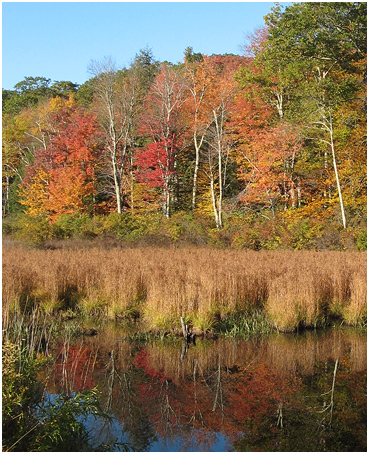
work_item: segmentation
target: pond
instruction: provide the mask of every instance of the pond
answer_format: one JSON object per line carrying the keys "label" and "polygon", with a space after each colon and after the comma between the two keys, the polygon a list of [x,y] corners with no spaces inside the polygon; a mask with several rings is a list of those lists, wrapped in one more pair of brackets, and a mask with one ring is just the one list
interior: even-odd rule
{"label": "pond", "polygon": [[115,438],[137,451],[300,451],[366,451],[367,436],[366,371],[367,344],[365,335],[355,330],[337,328],[321,332],[307,331],[301,334],[280,334],[246,340],[219,338],[215,340],[197,339],[195,344],[185,345],[181,339],[166,339],[143,343],[128,341],[117,327],[106,327],[94,337],[80,336],[73,341],[67,335],[54,345],[52,351],[55,361],[47,374],[47,392],[52,396],[63,394],[72,395],[79,390],[97,387],[102,392],[101,403],[105,411],[112,415],[110,424],[91,417],[87,423],[97,445]]}

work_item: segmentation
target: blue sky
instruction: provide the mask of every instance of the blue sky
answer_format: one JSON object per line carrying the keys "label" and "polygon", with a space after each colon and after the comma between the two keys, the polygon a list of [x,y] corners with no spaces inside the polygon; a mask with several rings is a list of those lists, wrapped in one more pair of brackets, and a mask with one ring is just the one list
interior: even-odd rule
{"label": "blue sky", "polygon": [[26,76],[40,76],[60,81],[66,80],[81,84],[90,78],[87,69],[89,61],[101,59],[106,56],[111,56],[119,67],[128,66],[140,49],[150,47],[157,60],[175,63],[183,60],[183,53],[186,47],[191,46],[195,52],[207,54],[241,53],[240,47],[245,41],[245,35],[265,23],[263,18],[271,9],[274,2],[94,2],[2,2],[2,88],[11,89]]}

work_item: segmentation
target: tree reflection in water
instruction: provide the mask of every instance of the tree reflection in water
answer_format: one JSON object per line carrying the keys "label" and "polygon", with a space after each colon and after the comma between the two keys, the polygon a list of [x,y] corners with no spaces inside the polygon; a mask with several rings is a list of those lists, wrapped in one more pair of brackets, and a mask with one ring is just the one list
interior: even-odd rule
{"label": "tree reflection in water", "polygon": [[49,386],[51,392],[70,391],[73,384],[73,392],[96,385],[103,393],[103,405],[114,417],[114,424],[110,430],[121,441],[127,442],[137,451],[217,450],[310,451],[366,451],[366,337],[350,330],[334,330],[320,334],[308,331],[302,335],[282,335],[247,341],[224,339],[213,341],[200,340],[187,348],[184,356],[182,341],[160,341],[144,344],[137,344],[115,339],[113,332],[107,329],[102,336],[78,339],[74,344],[62,342],[55,349],[57,359]]}

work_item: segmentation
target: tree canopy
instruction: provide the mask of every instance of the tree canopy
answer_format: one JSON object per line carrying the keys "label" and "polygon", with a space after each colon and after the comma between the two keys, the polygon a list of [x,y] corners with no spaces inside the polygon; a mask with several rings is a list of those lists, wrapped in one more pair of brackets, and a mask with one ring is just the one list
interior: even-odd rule
{"label": "tree canopy", "polygon": [[251,236],[256,227],[264,231],[264,244],[279,245],[291,235],[310,235],[335,230],[356,238],[366,225],[366,2],[300,2],[283,7],[277,4],[265,18],[265,26],[250,34],[244,46],[244,55],[206,55],[194,52],[191,46],[185,48],[183,62],[175,65],[156,60],[150,48],[140,50],[127,68],[119,68],[108,58],[91,64],[91,78],[80,86],[69,81],[55,81],[42,77],[27,77],[11,90],[3,90],[3,214],[8,216],[19,210],[19,202],[30,216],[36,213],[35,204],[42,204],[44,215],[53,223],[61,214],[82,212],[98,215],[116,211],[122,215],[127,211],[133,215],[155,210],[168,218],[181,211],[208,218],[209,226],[221,231],[233,225],[236,230],[241,218],[244,234],[238,231],[236,236]]}

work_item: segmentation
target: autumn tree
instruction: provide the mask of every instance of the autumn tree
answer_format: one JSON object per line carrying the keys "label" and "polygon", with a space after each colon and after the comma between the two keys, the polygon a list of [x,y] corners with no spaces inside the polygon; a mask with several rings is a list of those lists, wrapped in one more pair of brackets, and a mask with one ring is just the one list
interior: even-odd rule
{"label": "autumn tree", "polygon": [[295,167],[301,148],[301,142],[298,135],[289,125],[284,123],[277,126],[268,128],[253,135],[253,140],[249,145],[237,151],[241,153],[238,157],[239,167],[239,177],[243,179],[245,186],[240,199],[244,205],[253,210],[268,209],[274,221],[279,205],[285,211],[289,208],[295,208],[300,206],[302,194],[298,175],[295,171]]}
{"label": "autumn tree", "polygon": [[2,148],[3,158],[2,162],[3,170],[3,215],[7,214],[16,209],[18,187],[22,182],[24,176],[25,166],[31,165],[34,159],[35,150],[39,148],[45,150],[53,131],[53,126],[50,117],[51,112],[57,109],[58,102],[45,101],[39,104],[35,107],[29,107],[24,109],[18,114],[14,116],[7,114],[3,115],[3,125]]}
{"label": "autumn tree", "polygon": [[[348,105],[354,100],[364,81],[363,71],[357,69],[366,55],[366,5],[359,3],[318,3],[298,3],[287,7],[284,11],[278,4],[266,18],[268,29],[267,37],[259,41],[259,48],[256,53],[254,70],[244,73],[244,82],[256,84],[265,92],[275,93],[274,100],[268,100],[277,107],[279,117],[304,126],[305,130],[303,135],[306,141],[314,141],[323,158],[323,166],[327,164],[327,155],[331,159],[341,215],[341,223],[345,229],[347,225],[343,192],[339,169],[344,143],[339,139],[343,131],[339,113],[344,105]],[[275,75],[270,71],[275,67]],[[288,102],[286,108],[285,98]]]}
{"label": "autumn tree", "polygon": [[189,95],[184,106],[188,124],[188,133],[191,134],[192,141],[195,152],[193,175],[192,192],[191,209],[194,210],[196,206],[196,201],[198,181],[198,176],[200,164],[200,154],[204,147],[205,143],[205,138],[213,119],[211,115],[210,106],[206,99],[210,96],[211,87],[215,74],[209,58],[205,56],[201,56],[201,58],[192,52],[192,48],[187,48],[185,52],[185,74]]}
{"label": "autumn tree", "polygon": [[160,70],[160,63],[156,61],[151,49],[146,47],[138,52],[130,65],[128,69],[124,69],[120,71],[121,75],[136,81],[136,98],[135,117],[132,126],[132,146],[130,150],[128,158],[129,162],[129,170],[126,176],[126,188],[127,195],[129,190],[129,200],[130,208],[133,213],[140,203],[142,189],[141,191],[140,185],[137,181],[135,173],[136,167],[135,159],[136,159],[137,150],[142,148],[146,144],[147,140],[141,133],[140,117],[143,109],[146,96],[155,80]]}
{"label": "autumn tree", "polygon": [[26,171],[21,190],[21,203],[26,206],[30,215],[36,215],[47,214],[50,219],[54,220],[61,214],[89,212],[93,204],[92,196],[96,193],[95,180],[95,166],[100,152],[97,137],[97,123],[92,114],[85,113],[82,109],[77,107],[72,99],[61,104],[58,109],[50,114],[50,120],[53,127],[50,140],[46,146],[36,149],[34,155],[34,162],[26,167]]}
{"label": "autumn tree", "polygon": [[108,162],[107,171],[107,177],[110,182],[111,180],[116,202],[116,208],[118,213],[122,213],[123,205],[125,196],[124,185],[124,181],[127,164],[128,155],[132,145],[132,126],[136,111],[137,85],[137,80],[131,78],[126,74],[117,75],[117,67],[111,58],[106,58],[101,61],[91,61],[89,70],[94,79],[94,93],[96,102],[95,107],[97,116],[104,132],[105,140],[105,149]]}
{"label": "autumn tree", "polygon": [[[235,69],[231,61],[217,57],[213,57],[211,63],[215,72],[215,76],[213,81],[207,102],[211,121],[206,137],[207,148],[206,153],[206,163],[203,167],[203,171],[208,178],[210,187],[211,202],[217,229],[220,230],[223,226],[223,205],[224,191],[227,180],[227,169],[233,144],[232,136],[227,132],[227,124],[231,114],[231,107],[233,103],[237,88],[234,78],[234,73]],[[240,64],[240,59],[234,62]]]}
{"label": "autumn tree", "polygon": [[148,171],[156,173],[157,186],[161,188],[162,194],[162,212],[169,219],[172,204],[175,196],[175,187],[178,183],[177,164],[177,157],[184,147],[184,133],[186,125],[182,122],[182,108],[187,95],[183,75],[180,69],[164,64],[159,75],[157,76],[146,97],[144,113],[141,120],[141,130],[151,141],[141,153],[138,162],[142,181],[142,175],[148,176]]}
{"label": "autumn tree", "polygon": [[11,194],[13,183],[20,182],[23,178],[23,174],[24,166],[30,163],[32,156],[32,145],[25,138],[24,133],[27,127],[18,117],[12,117],[6,114],[3,118],[2,141],[2,208],[3,216],[11,213]]}
{"label": "autumn tree", "polygon": [[275,51],[277,54],[272,61],[263,57],[266,51],[266,42],[268,35],[268,28],[264,26],[247,35],[248,40],[243,46],[244,56],[250,59],[248,63],[241,68],[236,74],[236,79],[240,82],[241,88],[246,88],[245,95],[249,98],[256,96],[274,107],[280,119],[283,118],[286,107],[287,100],[291,95],[291,85],[293,86],[293,73],[285,62],[284,55],[280,55],[278,47]]}

